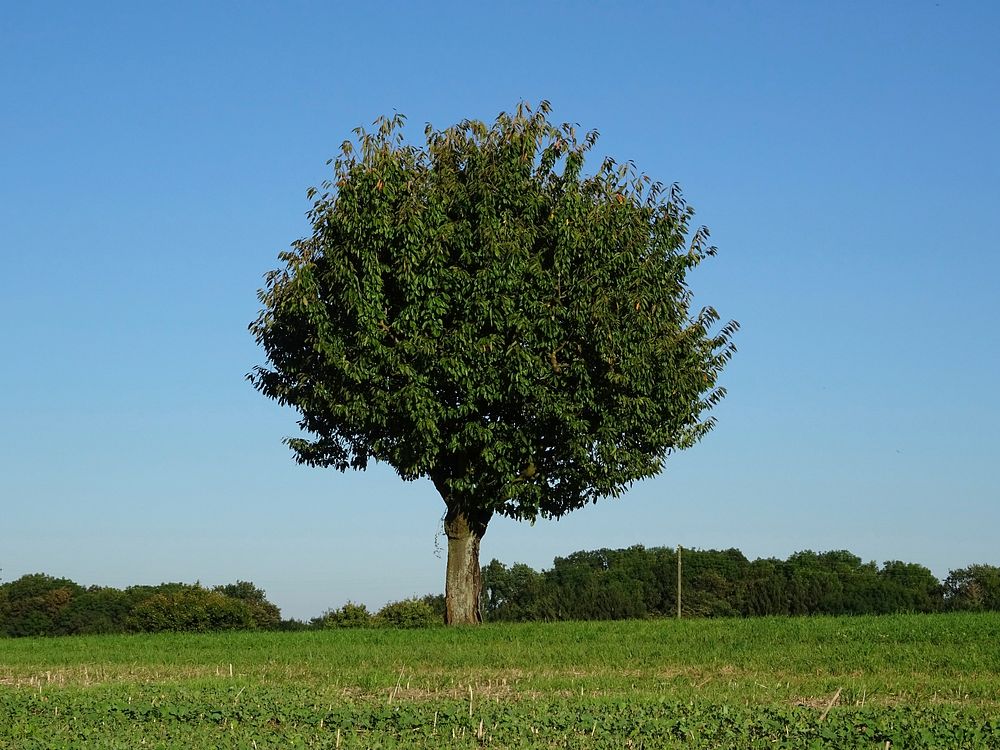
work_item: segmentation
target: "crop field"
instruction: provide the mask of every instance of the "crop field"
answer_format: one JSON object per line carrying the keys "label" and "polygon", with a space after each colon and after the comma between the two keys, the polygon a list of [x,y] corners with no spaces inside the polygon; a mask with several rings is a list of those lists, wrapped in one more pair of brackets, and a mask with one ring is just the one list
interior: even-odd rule
{"label": "crop field", "polygon": [[655,621],[489,625],[476,629],[340,630],[281,633],[244,632],[207,635],[151,635],[0,640],[0,748],[629,748],[1000,748],[1000,614],[951,614],[846,618]]}

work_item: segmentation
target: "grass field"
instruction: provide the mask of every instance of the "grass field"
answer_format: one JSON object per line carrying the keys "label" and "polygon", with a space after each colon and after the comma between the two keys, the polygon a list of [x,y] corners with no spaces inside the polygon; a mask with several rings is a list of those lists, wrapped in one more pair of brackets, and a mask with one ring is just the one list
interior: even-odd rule
{"label": "grass field", "polygon": [[0,640],[0,748],[267,747],[365,748],[413,747],[746,748],[1000,748],[1000,614],[953,614],[848,618],[755,619],[489,625],[476,629],[383,630],[92,637]]}

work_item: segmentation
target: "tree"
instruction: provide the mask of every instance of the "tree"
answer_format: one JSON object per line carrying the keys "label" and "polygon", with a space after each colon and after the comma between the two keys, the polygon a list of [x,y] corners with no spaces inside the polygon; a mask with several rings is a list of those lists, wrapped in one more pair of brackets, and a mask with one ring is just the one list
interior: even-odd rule
{"label": "tree", "polygon": [[1000,610],[1000,567],[984,564],[975,564],[964,568],[950,571],[943,585],[945,599],[949,608],[953,610],[987,611]]}
{"label": "tree", "polygon": [[374,132],[358,128],[333,162],[334,177],[310,192],[312,235],[293,243],[258,295],[264,308],[249,328],[270,361],[247,376],[260,392],[299,411],[302,436],[286,439],[297,460],[308,465],[363,470],[371,460],[387,463],[405,480],[429,478],[445,502],[447,623],[480,622],[479,543],[495,513],[521,520],[556,517],[625,490],[632,482],[658,474],[668,453],[694,444],[715,422],[705,413],[725,395],[716,381],[733,352],[734,321],[714,331],[720,316],[709,306],[694,315],[686,274],[713,253],[705,227],[690,231],[693,213],[676,185],[669,189],[609,157],[588,177],[582,168],[599,135],[593,130],[580,140],[572,126],[550,124],[545,101],[535,112],[522,102],[513,114],[501,113],[492,125],[469,119],[440,132],[427,125],[423,147],[404,143],[402,115],[377,119]]}
{"label": "tree", "polygon": [[3,585],[4,592],[0,599],[0,634],[16,636],[52,635],[56,624],[76,595],[83,591],[82,587],[70,580],[38,573],[25,575],[18,579]]}
{"label": "tree", "polygon": [[54,633],[72,635],[121,633],[126,631],[126,623],[131,609],[128,594],[118,589],[110,587],[91,586],[73,597],[55,624]]}
{"label": "tree", "polygon": [[248,581],[237,581],[237,583],[214,587],[214,591],[229,597],[243,601],[248,605],[250,609],[254,627],[261,629],[276,629],[281,623],[280,609],[266,598],[266,592]]}
{"label": "tree", "polygon": [[933,612],[940,610],[943,604],[943,586],[928,568],[918,564],[899,561],[886,561],[878,574],[882,587],[882,595],[885,611]]}

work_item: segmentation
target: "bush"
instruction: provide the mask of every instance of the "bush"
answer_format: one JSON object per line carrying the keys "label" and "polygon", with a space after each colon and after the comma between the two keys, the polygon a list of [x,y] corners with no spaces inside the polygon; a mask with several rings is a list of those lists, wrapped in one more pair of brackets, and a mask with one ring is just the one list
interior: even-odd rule
{"label": "bush", "polygon": [[434,609],[426,600],[414,598],[386,604],[377,614],[375,618],[378,625],[395,628],[421,628],[440,624],[441,621]]}
{"label": "bush", "polygon": [[250,606],[244,601],[196,586],[185,586],[180,590],[157,593],[141,601],[133,610],[128,619],[129,629],[140,632],[154,632],[169,631],[204,632],[224,630],[251,629],[254,625]]}
{"label": "bush", "polygon": [[329,610],[320,617],[312,621],[314,626],[320,629],[347,628],[363,628],[372,626],[372,617],[364,604],[357,604],[349,601],[337,610]]}

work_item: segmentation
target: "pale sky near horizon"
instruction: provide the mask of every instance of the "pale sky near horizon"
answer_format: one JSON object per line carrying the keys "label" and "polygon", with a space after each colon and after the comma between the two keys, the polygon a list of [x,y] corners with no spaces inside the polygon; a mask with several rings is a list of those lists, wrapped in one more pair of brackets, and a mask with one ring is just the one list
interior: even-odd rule
{"label": "pale sky near horizon", "polygon": [[353,475],[297,466],[280,439],[295,432],[295,414],[255,393],[243,376],[263,359],[246,328],[258,311],[256,292],[279,252],[308,231],[306,189],[328,177],[327,162],[353,127],[395,110],[407,114],[414,142],[428,121],[441,128],[467,117],[490,120],[519,101],[551,100],[555,117],[601,131],[598,152],[633,161],[655,179],[680,183],[720,251],[690,279],[698,299],[743,324],[714,433],[622,497],[534,527],[497,519],[484,539],[482,557],[543,567],[574,550],[637,544],[740,549],[750,557],[785,556],[799,549],[849,549],[867,560],[920,562],[939,575],[974,562],[1000,564],[998,277],[1000,273],[1000,4],[912,0],[908,2],[440,3],[5,3],[0,18],[0,315],[0,581],[40,571],[89,584],[124,586],[165,581],[255,581],[288,616],[311,617],[351,599],[369,604],[442,590],[445,560],[435,552],[443,505],[428,482],[404,483],[383,466]]}

